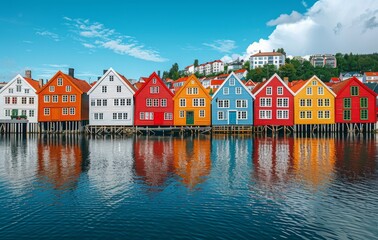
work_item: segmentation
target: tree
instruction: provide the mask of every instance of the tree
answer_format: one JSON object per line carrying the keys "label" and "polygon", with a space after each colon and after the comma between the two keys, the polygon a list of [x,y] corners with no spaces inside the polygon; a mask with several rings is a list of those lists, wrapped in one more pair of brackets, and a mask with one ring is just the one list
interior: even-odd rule
{"label": "tree", "polygon": [[195,59],[193,64],[195,68],[196,67],[200,64],[198,64],[198,59]]}
{"label": "tree", "polygon": [[285,63],[285,65],[282,65],[279,69],[279,75],[283,77],[288,77],[290,81],[291,80],[294,80],[296,77],[296,70],[293,64],[289,63]]}
{"label": "tree", "polygon": [[245,69],[250,70],[250,61],[245,61],[243,67]]}
{"label": "tree", "polygon": [[286,52],[285,52],[284,48],[279,48],[278,47],[277,52],[281,53],[286,56]]}

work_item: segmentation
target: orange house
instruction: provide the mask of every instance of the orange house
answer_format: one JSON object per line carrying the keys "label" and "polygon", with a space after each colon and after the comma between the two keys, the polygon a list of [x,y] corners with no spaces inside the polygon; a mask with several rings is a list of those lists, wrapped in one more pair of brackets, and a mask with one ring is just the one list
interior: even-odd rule
{"label": "orange house", "polygon": [[74,78],[74,69],[70,68],[68,75],[58,71],[37,93],[39,98],[38,115],[38,121],[41,125],[42,131],[46,130],[49,131],[82,130],[82,126],[88,122],[89,116],[89,98],[87,94],[91,87],[86,81]]}

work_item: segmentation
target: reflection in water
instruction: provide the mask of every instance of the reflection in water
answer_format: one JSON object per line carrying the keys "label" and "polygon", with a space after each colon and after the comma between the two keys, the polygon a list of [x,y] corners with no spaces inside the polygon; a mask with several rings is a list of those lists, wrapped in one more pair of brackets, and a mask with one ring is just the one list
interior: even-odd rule
{"label": "reflection in water", "polygon": [[194,136],[191,138],[174,138],[173,141],[174,158],[173,159],[174,163],[175,173],[180,177],[182,182],[190,189],[194,189],[196,185],[205,181],[210,172],[211,163],[210,156],[210,141],[208,136]]}
{"label": "reflection in water", "polygon": [[83,137],[72,135],[63,135],[53,136],[45,135],[38,139],[37,149],[38,155],[38,166],[37,170],[38,176],[41,180],[52,184],[53,188],[59,190],[72,189],[76,188],[81,173],[88,170],[89,162],[87,140]]}
{"label": "reflection in water", "polygon": [[293,156],[294,172],[297,178],[305,180],[309,185],[316,189],[327,183],[331,181],[333,177],[335,163],[336,159],[335,146],[335,138],[295,138],[294,143]]}
{"label": "reflection in water", "polygon": [[134,142],[134,149],[135,171],[137,175],[142,177],[146,184],[153,186],[163,186],[165,182],[173,170],[172,164],[173,160],[173,150],[172,139],[168,137],[137,136]]}

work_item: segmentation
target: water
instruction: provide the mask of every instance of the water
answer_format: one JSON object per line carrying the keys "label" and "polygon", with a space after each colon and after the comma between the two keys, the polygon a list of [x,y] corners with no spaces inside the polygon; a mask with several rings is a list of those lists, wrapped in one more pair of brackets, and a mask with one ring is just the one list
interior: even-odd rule
{"label": "water", "polygon": [[168,239],[174,238],[187,239],[282,239],[378,239],[378,143],[375,136],[321,137],[276,137],[230,137],[218,135],[194,137],[103,137],[93,138],[69,136],[23,138],[15,136],[0,137],[0,239],[36,238],[41,239]]}

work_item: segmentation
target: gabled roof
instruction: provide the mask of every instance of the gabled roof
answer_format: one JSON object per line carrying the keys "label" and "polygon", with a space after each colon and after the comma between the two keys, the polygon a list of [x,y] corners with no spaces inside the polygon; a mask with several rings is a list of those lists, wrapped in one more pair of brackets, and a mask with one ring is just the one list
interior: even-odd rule
{"label": "gabled roof", "polygon": [[209,99],[211,100],[211,96],[209,95],[207,91],[199,81],[195,75],[191,75],[188,77],[186,77],[187,79],[184,84],[176,93],[174,97],[175,100],[181,93],[189,83],[192,80],[196,81],[197,84]]}
{"label": "gabled roof", "polygon": [[293,92],[295,93],[299,91],[299,88],[300,90],[303,86],[304,85],[306,84],[308,80],[299,80],[299,81],[294,84],[294,85],[290,87]]}
{"label": "gabled roof", "polygon": [[378,72],[365,72],[366,77],[367,76],[371,76],[369,77],[374,76],[378,76]]}
{"label": "gabled roof", "polygon": [[234,72],[236,73],[243,73],[247,71],[247,69],[239,69]]}
{"label": "gabled roof", "polygon": [[331,77],[331,78],[330,82],[335,83],[341,82],[340,78],[336,77]]}
{"label": "gabled roof", "polygon": [[[364,83],[364,85],[365,85],[370,89],[376,93],[378,94],[378,83],[374,83],[376,82],[372,83]],[[378,109],[377,110],[378,112]]]}
{"label": "gabled roof", "polygon": [[57,76],[61,75],[64,79],[69,80],[72,84],[72,86],[82,93],[86,93],[91,89],[91,85],[87,82],[83,80],[77,79],[72,77],[67,74],[65,74],[61,71],[59,70],[43,87],[39,89],[37,93],[39,93],[41,92],[49,86],[51,82],[51,80],[57,78]]}
{"label": "gabled roof", "polygon": [[222,85],[222,83],[226,80],[220,79],[214,79],[210,80],[210,85],[215,86]]}
{"label": "gabled roof", "polygon": [[180,82],[184,82],[189,78],[187,77],[183,77],[181,78],[180,78],[175,81],[173,82],[175,83]]}
{"label": "gabled roof", "polygon": [[144,82],[138,82],[133,84],[134,88],[136,88],[138,91],[145,83],[146,82],[142,83]]}
{"label": "gabled roof", "polygon": [[[236,75],[234,72],[230,72],[232,73],[227,77],[219,88],[220,89],[222,89],[224,85],[228,82],[231,77],[234,77],[240,84],[250,96],[254,99],[255,99],[255,97],[245,85]],[[216,91],[212,98],[214,99],[218,93],[220,91]]]}
{"label": "gabled roof", "polygon": [[169,94],[173,97],[174,95],[168,88],[161,79],[156,73],[157,72],[153,72],[147,79],[145,83],[135,92],[134,96],[135,96],[139,95],[142,90],[143,92],[143,89],[147,86],[150,81],[152,81],[152,79],[156,78],[161,84],[166,91],[170,93]]}
{"label": "gabled roof", "polygon": [[255,86],[258,84],[254,82],[250,79],[244,83],[246,84],[244,85],[249,86]]}
{"label": "gabled roof", "polygon": [[91,94],[101,83],[110,72],[113,72],[118,78],[122,80],[121,82],[122,82],[128,87],[130,91],[134,94],[136,90],[134,86],[122,75],[117,72],[112,68],[109,68],[97,82],[93,87],[92,86],[88,92],[88,94]]}
{"label": "gabled roof", "polygon": [[255,87],[252,91],[252,92],[255,96],[266,86],[275,78],[277,78],[282,84],[293,96],[295,95],[294,93],[285,83],[279,76],[276,72],[270,79],[264,82],[262,82]]}
{"label": "gabled roof", "polygon": [[[308,85],[311,81],[316,80],[319,82],[320,82],[320,84],[324,86],[326,90],[328,90],[332,95],[336,97],[336,94],[321,80],[315,75],[309,79],[303,82],[305,83],[295,92],[295,96],[297,94]],[[296,85],[293,86],[293,87],[294,88]]]}
{"label": "gabled roof", "polygon": [[359,78],[353,77],[339,83],[335,84],[332,86],[332,90],[337,94],[339,94],[341,92],[353,81],[360,85],[361,87],[365,89],[371,94],[375,96],[377,96],[377,94],[371,89],[366,85],[361,82],[361,81],[357,79]]}
{"label": "gabled roof", "polygon": [[40,83],[39,85],[39,81],[29,78],[25,77],[23,77],[26,81],[27,82],[37,91],[41,88]]}
{"label": "gabled roof", "polygon": [[7,83],[0,89],[0,93],[4,91],[15,81],[19,78],[23,79],[27,84],[37,92],[40,89],[39,82],[30,78],[28,78],[24,77],[19,74],[17,74],[12,80]]}

